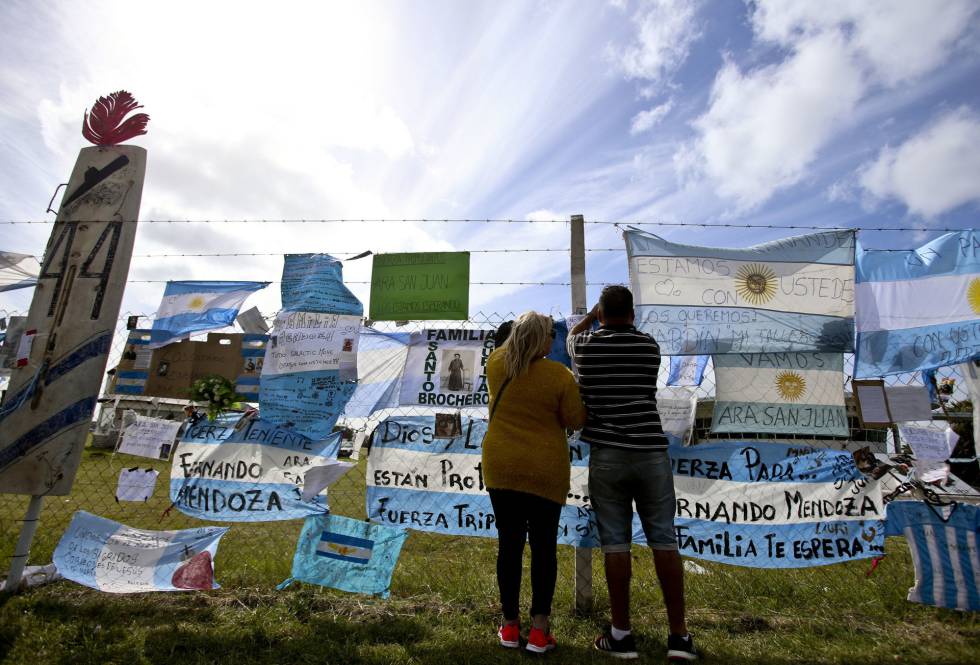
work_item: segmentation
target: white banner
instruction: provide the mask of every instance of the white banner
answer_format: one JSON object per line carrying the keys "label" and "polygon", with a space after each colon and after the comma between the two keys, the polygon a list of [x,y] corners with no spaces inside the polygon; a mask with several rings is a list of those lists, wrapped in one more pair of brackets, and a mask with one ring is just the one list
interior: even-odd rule
{"label": "white banner", "polygon": [[489,405],[489,396],[486,385],[485,366],[487,359],[495,347],[494,330],[428,329],[412,334],[401,387],[399,401],[400,405],[437,406],[456,408],[479,408]]}
{"label": "white banner", "polygon": [[361,318],[357,316],[307,312],[282,312],[276,317],[262,372],[263,376],[326,370],[339,370],[341,380],[357,379],[356,357]]}

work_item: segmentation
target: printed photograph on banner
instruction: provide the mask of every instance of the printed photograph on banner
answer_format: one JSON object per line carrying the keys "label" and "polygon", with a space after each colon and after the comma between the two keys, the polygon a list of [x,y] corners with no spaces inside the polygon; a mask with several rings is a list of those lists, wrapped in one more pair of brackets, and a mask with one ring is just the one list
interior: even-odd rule
{"label": "printed photograph on banner", "polygon": [[486,362],[495,347],[494,330],[450,329],[427,329],[410,334],[409,345],[398,395],[398,404],[404,406],[432,406],[456,408],[476,408],[485,407],[490,403],[485,373]]}
{"label": "printed photograph on banner", "polygon": [[477,354],[471,350],[458,351],[454,350],[444,350],[441,355],[440,388],[441,392],[473,392],[473,379],[477,374]]}

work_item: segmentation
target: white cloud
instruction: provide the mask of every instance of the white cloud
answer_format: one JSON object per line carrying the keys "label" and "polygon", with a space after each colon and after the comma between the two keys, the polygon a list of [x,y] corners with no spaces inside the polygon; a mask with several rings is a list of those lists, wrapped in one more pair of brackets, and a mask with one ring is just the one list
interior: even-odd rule
{"label": "white cloud", "polygon": [[659,82],[670,76],[686,59],[691,43],[700,36],[696,20],[698,7],[693,0],[644,0],[631,19],[638,30],[636,42],[615,54],[627,77]]}
{"label": "white cloud", "polygon": [[886,146],[873,161],[865,165],[859,172],[859,182],[870,194],[879,199],[894,198],[906,205],[911,212],[927,217],[934,217],[966,203],[980,201],[980,115],[970,109],[964,107],[943,114],[923,129],[896,148]]}
{"label": "white cloud", "polygon": [[668,101],[636,114],[631,121],[630,131],[631,135],[634,135],[645,132],[651,129],[656,125],[669,113],[673,106],[673,100],[669,99]]}

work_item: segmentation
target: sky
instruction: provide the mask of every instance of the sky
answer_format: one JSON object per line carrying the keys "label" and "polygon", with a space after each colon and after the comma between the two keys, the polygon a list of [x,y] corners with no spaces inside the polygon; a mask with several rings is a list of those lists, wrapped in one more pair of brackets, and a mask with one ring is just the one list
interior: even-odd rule
{"label": "sky", "polygon": [[[65,181],[82,146],[81,118],[97,97],[122,88],[133,92],[151,118],[148,134],[131,141],[149,151],[141,220],[376,219],[486,219],[563,220],[580,213],[589,221],[650,222],[644,229],[683,243],[738,247],[799,233],[783,229],[731,228],[740,225],[804,225],[865,228],[900,227],[906,231],[862,233],[862,243],[871,247],[914,247],[950,228],[976,228],[980,199],[980,6],[975,0],[762,0],[755,2],[675,0],[266,3],[116,2],[52,3],[5,1],[0,7],[0,221],[52,220],[44,211],[56,185]],[[325,252],[342,258],[359,252],[568,249],[568,223],[464,224],[401,221],[363,224],[140,224],[122,312],[153,314],[167,279],[279,280],[282,256],[240,257],[143,256],[148,254]],[[569,282],[567,252],[474,252],[472,282]],[[570,312],[569,286],[471,285],[470,313]],[[604,283],[628,282],[621,230],[610,224],[587,224],[586,239],[590,304]],[[0,223],[0,250],[42,255],[51,226]],[[367,304],[370,258],[345,264],[345,278]],[[26,312],[32,291],[0,293],[0,310]],[[269,315],[280,306],[277,283],[248,300]]]}

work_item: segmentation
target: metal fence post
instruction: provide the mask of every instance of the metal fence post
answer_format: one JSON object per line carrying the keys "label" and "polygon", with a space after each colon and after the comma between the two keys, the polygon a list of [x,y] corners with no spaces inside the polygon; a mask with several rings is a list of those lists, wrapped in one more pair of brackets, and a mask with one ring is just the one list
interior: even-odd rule
{"label": "metal fence post", "polygon": [[28,560],[31,544],[39,522],[43,500],[43,495],[31,496],[11,562],[10,570],[5,582],[4,589],[9,592],[16,592],[20,586],[24,569]]}
{"label": "metal fence post", "polygon": [[[585,264],[584,215],[571,215],[570,257],[571,287],[571,303],[573,313],[582,314],[587,313]],[[592,578],[592,548],[584,547],[575,547],[575,611],[579,614],[587,614],[591,612],[593,599]]]}

